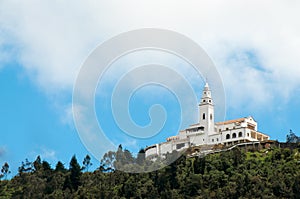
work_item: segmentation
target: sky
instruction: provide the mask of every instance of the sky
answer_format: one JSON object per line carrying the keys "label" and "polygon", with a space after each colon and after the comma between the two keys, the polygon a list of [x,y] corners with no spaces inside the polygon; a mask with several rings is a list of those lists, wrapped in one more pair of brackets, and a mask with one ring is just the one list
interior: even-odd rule
{"label": "sky", "polygon": [[[299,121],[300,117],[300,62],[299,58],[300,42],[299,1],[294,0],[286,1],[267,0],[263,1],[239,1],[235,0],[223,1],[200,1],[196,0],[186,1],[157,0],[149,1],[70,1],[27,1],[1,0],[0,5],[0,110],[0,163],[9,162],[12,173],[16,175],[18,166],[27,158],[33,161],[38,154],[54,166],[59,159],[67,166],[74,153],[81,163],[86,154],[93,155],[82,141],[73,120],[72,107],[72,95],[74,83],[82,65],[95,48],[107,40],[121,33],[142,28],[157,28],[171,30],[187,36],[203,48],[214,63],[222,79],[226,97],[226,112],[225,119],[233,119],[252,115],[258,123],[259,130],[271,136],[271,139],[285,141],[286,134],[292,129],[296,134],[300,135]],[[134,122],[141,126],[146,126],[152,121],[148,113],[153,104],[160,104],[164,109],[167,117],[160,135],[147,139],[133,139],[125,134],[115,125],[110,108],[110,96],[113,86],[130,67],[153,61],[173,66],[183,74],[191,84],[199,101],[205,80],[188,69],[189,65],[175,56],[156,52],[136,52],[115,62],[106,76],[96,89],[95,104],[97,117],[108,138],[116,145],[121,144],[134,152],[145,146],[164,141],[166,137],[177,134],[180,121],[180,107],[174,95],[166,89],[157,85],[146,86],[136,91],[129,103],[129,112]],[[98,157],[93,157],[94,168],[99,167]],[[188,107],[192,111],[191,115],[197,115],[197,107]],[[191,124],[198,119],[193,116],[187,116]],[[173,79],[166,75],[160,74],[162,78]]]}

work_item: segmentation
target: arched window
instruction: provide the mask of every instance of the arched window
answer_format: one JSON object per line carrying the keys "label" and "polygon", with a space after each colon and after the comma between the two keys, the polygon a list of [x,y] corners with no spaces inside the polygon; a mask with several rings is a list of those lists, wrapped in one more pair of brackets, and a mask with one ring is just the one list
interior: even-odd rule
{"label": "arched window", "polygon": [[211,121],[213,117],[211,113],[210,115],[210,119]]}
{"label": "arched window", "polygon": [[233,133],[232,138],[236,138],[236,133]]}
{"label": "arched window", "polygon": [[242,134],[242,132],[239,132],[238,136],[239,134],[239,138],[240,137],[244,136]]}
{"label": "arched window", "polygon": [[203,113],[203,120],[205,120],[205,113]]}
{"label": "arched window", "polygon": [[230,134],[227,134],[226,137],[226,139],[230,139]]}

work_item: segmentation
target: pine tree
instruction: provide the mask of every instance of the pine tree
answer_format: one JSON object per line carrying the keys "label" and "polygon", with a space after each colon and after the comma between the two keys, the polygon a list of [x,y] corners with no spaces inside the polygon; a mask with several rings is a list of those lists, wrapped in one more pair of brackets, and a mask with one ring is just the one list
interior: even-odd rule
{"label": "pine tree", "polygon": [[42,161],[42,164],[41,164],[44,171],[52,171],[51,165],[46,161]]}
{"label": "pine tree", "polygon": [[65,168],[63,163],[60,161],[58,161],[56,165],[55,170],[57,172],[65,172],[66,170],[66,168]]}
{"label": "pine tree", "polygon": [[136,163],[140,165],[143,165],[145,160],[145,150],[144,149],[140,149],[140,150],[137,155]]}
{"label": "pine tree", "polygon": [[38,171],[42,166],[41,160],[40,156],[37,156],[36,160],[33,162],[33,166],[35,171]]}
{"label": "pine tree", "polygon": [[69,172],[70,170],[70,188],[74,190],[77,190],[81,183],[80,184],[81,169],[80,165],[79,165],[75,155],[74,155],[71,160],[70,163]]}

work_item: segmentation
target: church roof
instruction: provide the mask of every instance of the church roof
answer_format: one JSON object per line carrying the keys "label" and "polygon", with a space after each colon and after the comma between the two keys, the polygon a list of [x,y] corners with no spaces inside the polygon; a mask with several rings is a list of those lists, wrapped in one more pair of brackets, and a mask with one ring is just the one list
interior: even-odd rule
{"label": "church roof", "polygon": [[239,122],[244,122],[246,118],[240,118],[238,119],[230,120],[221,122],[217,122],[216,125],[223,125]]}
{"label": "church roof", "polygon": [[192,127],[192,126],[196,126],[200,124],[201,123],[197,123],[189,125]]}

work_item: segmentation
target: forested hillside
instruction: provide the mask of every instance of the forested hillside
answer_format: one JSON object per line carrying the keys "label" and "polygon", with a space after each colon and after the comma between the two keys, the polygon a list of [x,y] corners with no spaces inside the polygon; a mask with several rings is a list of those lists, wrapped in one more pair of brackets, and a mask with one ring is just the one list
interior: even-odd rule
{"label": "forested hillside", "polygon": [[[60,161],[53,169],[45,160],[43,162],[39,156],[34,162],[26,161],[20,166],[18,175],[9,180],[5,180],[5,171],[2,171],[2,181],[0,181],[0,198],[119,198],[151,198],[155,199],[160,198],[300,198],[300,149],[299,148],[292,150],[288,148],[282,149],[277,148],[265,149],[260,151],[244,152],[237,148],[226,152],[212,154],[202,158],[197,157],[189,158],[182,156],[172,164],[157,171],[146,173],[132,174],[119,171],[114,169],[113,165],[117,163],[116,153],[112,152],[108,153],[97,170],[90,172],[89,167],[91,163],[88,155],[80,166],[75,156],[73,156],[67,169]],[[119,148],[119,155],[128,155],[136,161],[136,166],[143,167],[149,164],[141,154],[136,159],[132,157],[129,151]]]}

